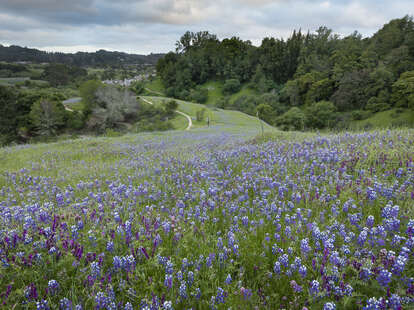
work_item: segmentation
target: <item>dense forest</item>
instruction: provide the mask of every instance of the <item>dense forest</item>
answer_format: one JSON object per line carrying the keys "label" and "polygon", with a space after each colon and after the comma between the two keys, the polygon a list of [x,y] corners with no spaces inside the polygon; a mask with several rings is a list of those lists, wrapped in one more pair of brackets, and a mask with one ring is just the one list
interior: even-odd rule
{"label": "dense forest", "polygon": [[243,96],[231,104],[225,96],[215,103],[222,108],[237,109],[250,114],[259,113],[262,119],[283,129],[303,129],[307,128],[344,127],[352,119],[363,119],[373,113],[394,107],[405,108],[414,108],[414,25],[412,17],[408,16],[389,22],[371,37],[364,38],[357,31],[343,38],[326,27],[320,27],[315,33],[296,31],[287,39],[265,38],[259,47],[253,46],[250,41],[244,41],[236,37],[219,40],[216,35],[205,32],[186,32],[176,44],[176,53],[171,52],[157,62],[157,70],[168,96],[201,102],[206,101],[208,91],[200,86],[207,81],[222,81],[224,95],[230,95],[238,91],[242,85],[248,85],[260,95]]}
{"label": "dense forest", "polygon": [[93,53],[85,52],[78,52],[74,54],[70,53],[48,52],[36,49],[12,45],[8,47],[0,45],[0,61],[11,62],[15,62],[24,61],[36,63],[59,63],[68,65],[101,67],[111,65],[140,64],[154,64],[165,54],[155,54],[145,55],[129,54],[121,52],[113,52],[102,50]]}

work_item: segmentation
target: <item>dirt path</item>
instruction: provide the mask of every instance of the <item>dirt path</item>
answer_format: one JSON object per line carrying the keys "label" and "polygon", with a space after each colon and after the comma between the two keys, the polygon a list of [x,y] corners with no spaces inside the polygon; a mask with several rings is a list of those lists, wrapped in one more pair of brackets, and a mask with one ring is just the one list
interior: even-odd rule
{"label": "dirt path", "polygon": [[180,111],[176,110],[175,112],[186,117],[188,121],[189,124],[188,125],[186,129],[186,130],[190,130],[192,126],[192,120],[190,116]]}

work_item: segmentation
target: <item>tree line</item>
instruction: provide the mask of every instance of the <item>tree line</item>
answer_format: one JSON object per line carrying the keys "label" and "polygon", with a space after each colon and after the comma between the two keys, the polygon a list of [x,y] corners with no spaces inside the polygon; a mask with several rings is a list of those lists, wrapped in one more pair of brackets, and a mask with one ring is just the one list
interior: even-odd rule
{"label": "tree line", "polygon": [[100,67],[117,65],[138,64],[154,64],[165,54],[151,54],[147,55],[131,54],[120,52],[113,52],[102,50],[94,52],[60,53],[62,52],[47,52],[32,48],[22,47],[14,45],[7,47],[0,44],[0,61],[11,62],[21,62],[21,61],[37,63],[59,63],[69,65],[73,65],[82,67],[87,66]]}
{"label": "tree line", "polygon": [[[257,48],[249,42],[236,37],[219,40],[216,35],[205,32],[187,32],[176,42],[176,51],[168,53],[157,62],[157,71],[165,87],[167,95],[181,99],[192,100],[202,103],[207,100],[208,91],[200,86],[205,82],[215,80],[223,81],[223,96],[216,103],[219,107],[237,109],[250,114],[259,113],[263,119],[269,123],[287,129],[321,128],[346,125],[350,120],[364,119],[373,113],[396,107],[414,109],[414,26],[412,17],[406,16],[400,19],[395,19],[386,24],[371,37],[364,38],[357,31],[343,38],[326,27],[320,27],[315,33],[296,31],[287,39],[265,38]],[[242,85],[247,85],[260,95],[243,96],[231,102],[228,96],[238,91]]]}

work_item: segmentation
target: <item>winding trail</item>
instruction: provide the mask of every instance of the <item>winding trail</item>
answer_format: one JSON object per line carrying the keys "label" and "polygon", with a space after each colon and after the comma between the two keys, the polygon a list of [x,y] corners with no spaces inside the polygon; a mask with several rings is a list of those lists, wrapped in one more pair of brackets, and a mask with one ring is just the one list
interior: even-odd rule
{"label": "winding trail", "polygon": [[184,116],[187,118],[189,124],[188,125],[186,129],[184,130],[190,130],[192,126],[192,120],[190,116],[180,111],[176,110],[175,112]]}
{"label": "winding trail", "polygon": [[[184,130],[190,130],[192,126],[192,120],[190,116],[180,111],[176,110],[175,112],[187,118],[188,122],[188,125],[186,129]],[[150,101],[145,98],[144,99],[141,95],[139,98],[145,102],[151,105],[153,105],[153,102]]]}

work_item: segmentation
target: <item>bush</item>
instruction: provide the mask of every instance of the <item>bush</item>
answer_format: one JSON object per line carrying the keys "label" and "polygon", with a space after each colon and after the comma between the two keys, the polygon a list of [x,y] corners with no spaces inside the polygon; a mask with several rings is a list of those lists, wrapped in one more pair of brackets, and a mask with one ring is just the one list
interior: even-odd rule
{"label": "bush", "polygon": [[277,120],[277,125],[283,130],[303,130],[306,119],[305,113],[297,107],[293,107],[290,109],[280,117]]}
{"label": "bush", "polygon": [[230,102],[230,100],[228,96],[225,96],[220,98],[216,101],[216,105],[218,108],[225,109],[229,106]]}
{"label": "bush", "polygon": [[373,114],[369,111],[359,110],[355,110],[351,112],[352,120],[364,120],[370,117]]}
{"label": "bush", "polygon": [[190,94],[190,98],[191,100],[201,104],[205,103],[208,99],[208,91],[207,89],[197,88],[199,89],[192,90]]}
{"label": "bush", "polygon": [[336,109],[333,103],[328,101],[320,101],[313,104],[306,108],[306,121],[307,125],[311,128],[317,128],[319,129],[327,127],[332,126],[335,115]]}
{"label": "bush", "polygon": [[196,112],[196,120],[199,122],[203,121],[204,119],[205,114],[206,110],[204,107],[203,109],[201,109],[197,111]]}
{"label": "bush", "polygon": [[241,87],[240,81],[237,79],[228,79],[230,80],[226,80],[224,85],[223,88],[223,93],[226,94],[233,94],[239,91]]}
{"label": "bush", "polygon": [[172,100],[168,101],[165,105],[165,108],[166,112],[168,115],[172,115],[178,107],[178,103],[174,100]]}

